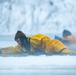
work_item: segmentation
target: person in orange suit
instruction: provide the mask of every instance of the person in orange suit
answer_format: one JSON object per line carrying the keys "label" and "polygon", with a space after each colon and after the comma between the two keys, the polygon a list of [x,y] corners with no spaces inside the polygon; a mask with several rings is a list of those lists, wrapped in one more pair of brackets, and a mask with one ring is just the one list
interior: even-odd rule
{"label": "person in orange suit", "polygon": [[76,44],[76,37],[73,35],[72,34],[69,30],[63,30],[63,32],[62,37],[56,36],[55,35],[55,39],[57,39],[64,43],[66,45]]}

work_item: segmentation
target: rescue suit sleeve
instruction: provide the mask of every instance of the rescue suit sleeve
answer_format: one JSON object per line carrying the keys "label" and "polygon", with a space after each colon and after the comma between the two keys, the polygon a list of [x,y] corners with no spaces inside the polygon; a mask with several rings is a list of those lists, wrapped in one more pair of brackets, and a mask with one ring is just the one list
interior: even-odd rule
{"label": "rescue suit sleeve", "polygon": [[18,44],[17,46],[13,46],[7,47],[2,49],[1,52],[3,54],[14,54],[22,52],[20,50],[20,46]]}

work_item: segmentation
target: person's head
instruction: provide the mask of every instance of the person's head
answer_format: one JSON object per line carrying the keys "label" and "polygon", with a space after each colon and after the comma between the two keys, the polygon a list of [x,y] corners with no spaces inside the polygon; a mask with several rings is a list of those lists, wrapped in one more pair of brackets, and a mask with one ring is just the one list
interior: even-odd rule
{"label": "person's head", "polygon": [[23,33],[23,32],[18,30],[16,34],[15,33],[15,38],[14,38],[16,42],[20,45],[21,45],[21,41],[20,38],[25,37],[27,36]]}
{"label": "person's head", "polygon": [[63,31],[63,36],[64,38],[68,36],[72,35],[70,31],[66,30]]}
{"label": "person's head", "polygon": [[26,36],[23,32],[18,30],[16,34],[15,33],[15,38],[14,38],[17,43],[22,47],[23,47],[28,50],[30,50],[30,44],[27,37]]}

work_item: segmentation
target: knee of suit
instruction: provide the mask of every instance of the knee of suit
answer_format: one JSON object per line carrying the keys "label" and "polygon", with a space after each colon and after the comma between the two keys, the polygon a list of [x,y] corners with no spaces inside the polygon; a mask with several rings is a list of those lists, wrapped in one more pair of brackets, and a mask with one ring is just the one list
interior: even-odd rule
{"label": "knee of suit", "polygon": [[62,49],[67,47],[60,41],[55,39],[53,40],[52,41],[52,45],[55,52],[60,52],[61,49],[62,51]]}

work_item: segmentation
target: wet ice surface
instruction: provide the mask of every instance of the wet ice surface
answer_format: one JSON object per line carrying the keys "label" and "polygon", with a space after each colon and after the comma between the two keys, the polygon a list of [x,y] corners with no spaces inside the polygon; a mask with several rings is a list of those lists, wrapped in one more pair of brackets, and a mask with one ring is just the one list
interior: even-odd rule
{"label": "wet ice surface", "polygon": [[70,56],[68,55],[64,56],[66,55],[62,56],[57,55],[49,56],[41,55],[39,56],[28,56],[24,57],[26,56],[23,56],[19,57],[21,56],[17,57],[19,56],[13,57],[15,56],[9,57],[0,57],[0,61],[1,59],[0,64],[0,75],[9,75],[7,74],[14,75],[12,74],[17,75],[51,75],[49,74],[54,75],[68,75],[66,74],[71,75],[76,75],[76,56]]}
{"label": "wet ice surface", "polygon": [[76,70],[4,70],[0,72],[0,75],[9,75],[7,74],[14,75],[76,75]]}
{"label": "wet ice surface", "polygon": [[[9,75],[7,74],[14,75],[51,75],[49,74],[54,75],[68,75],[66,74],[71,75],[76,75],[76,56],[70,55],[61,55],[63,56],[59,55],[54,55],[50,56],[42,55],[38,56],[28,55],[30,56],[23,54],[18,54],[16,55],[0,55],[0,75]],[[14,46],[18,44],[14,41],[15,40],[1,38],[0,43],[0,48],[10,46]],[[75,50],[75,46],[71,48],[73,49],[74,50]]]}

